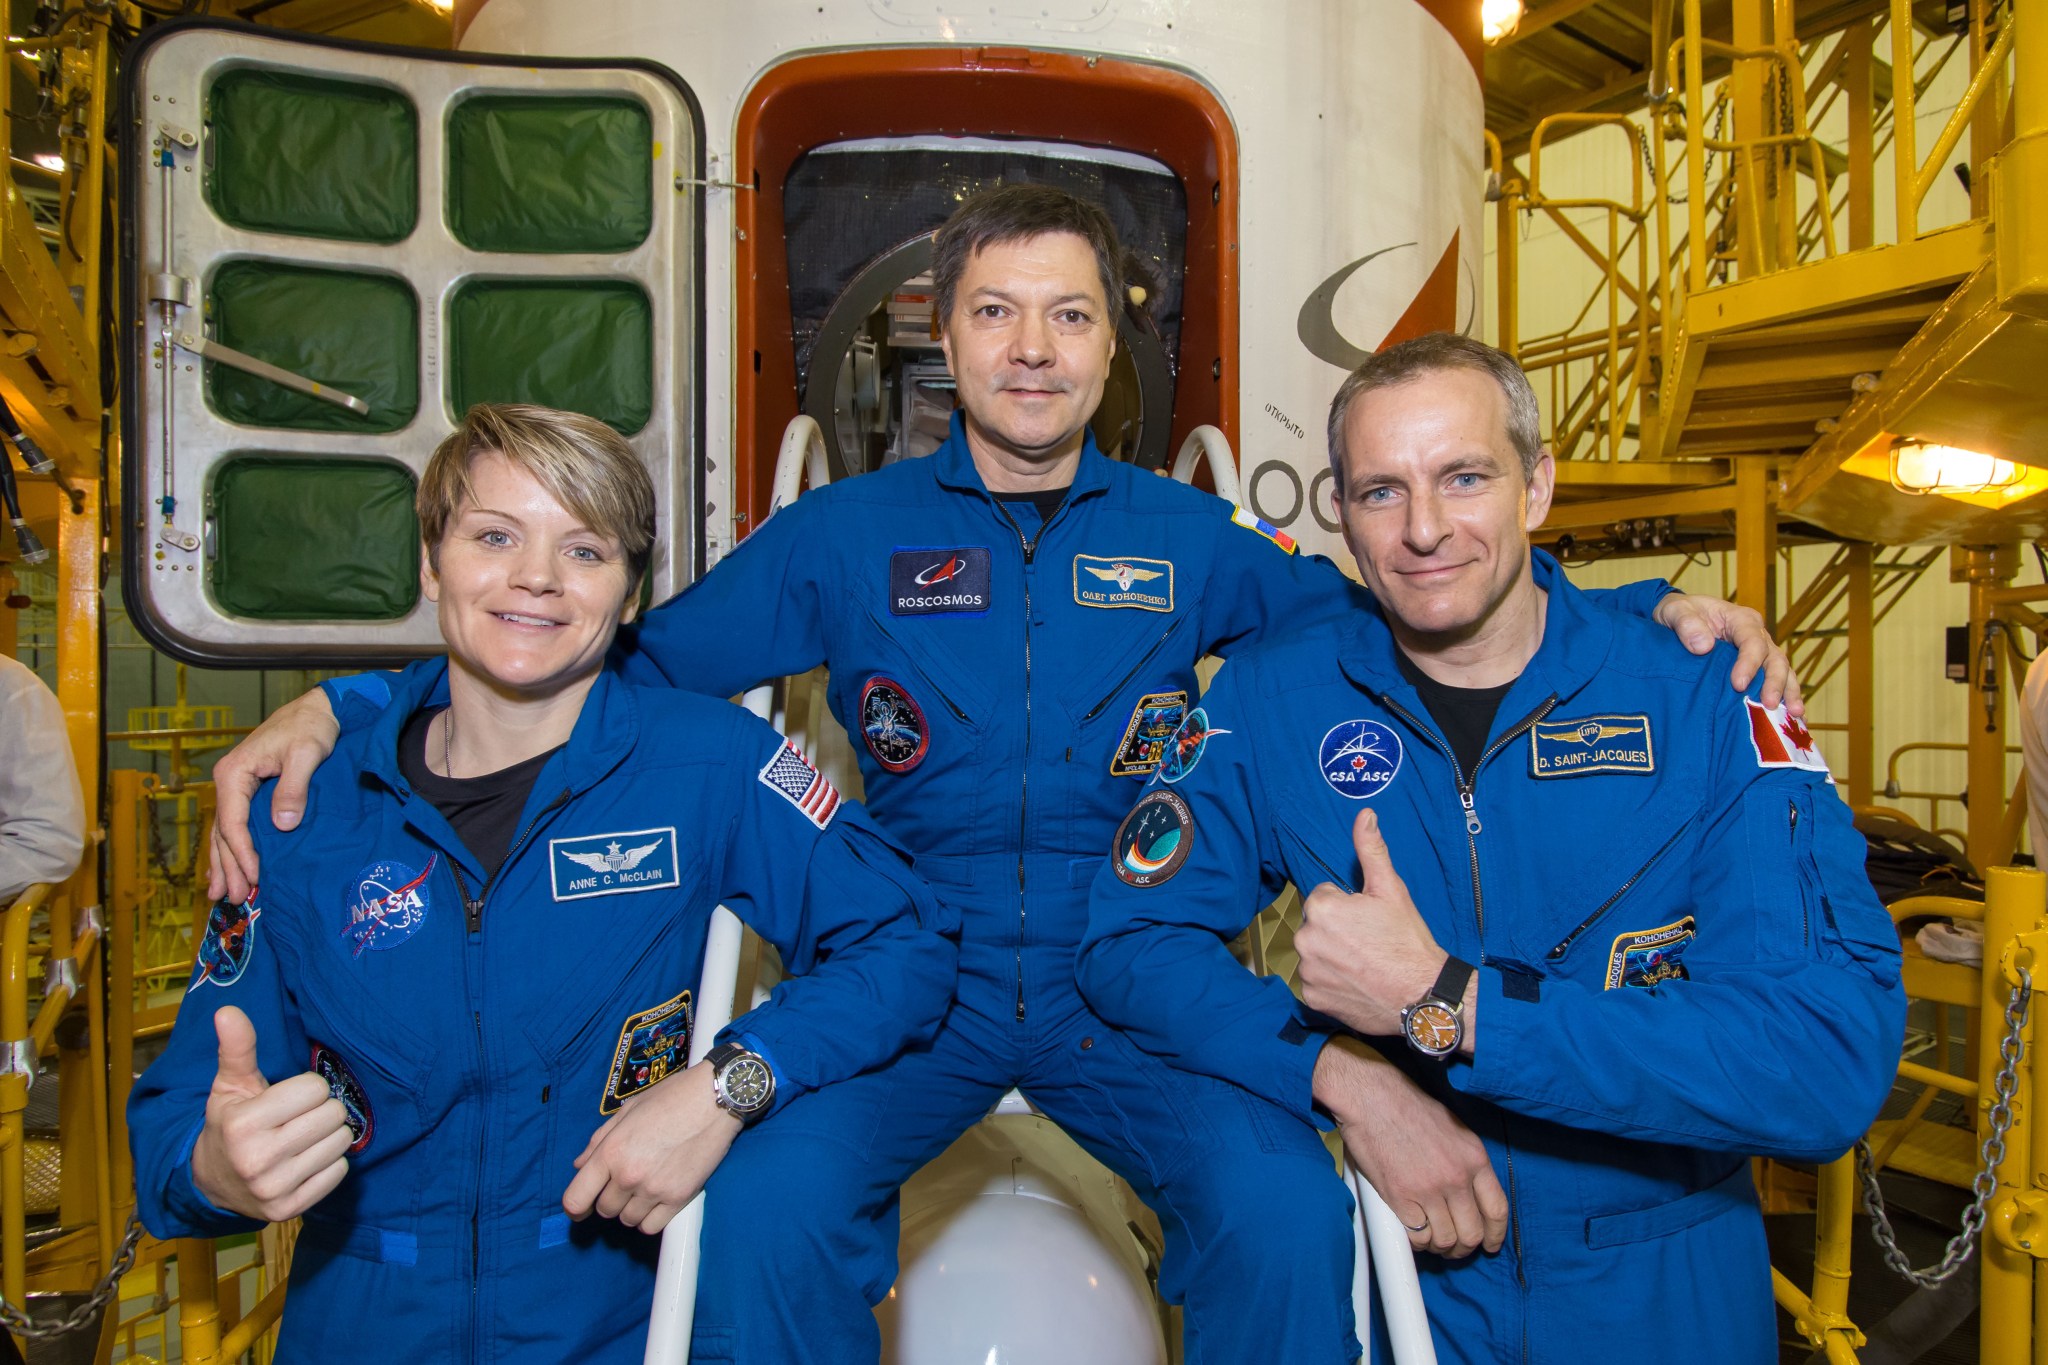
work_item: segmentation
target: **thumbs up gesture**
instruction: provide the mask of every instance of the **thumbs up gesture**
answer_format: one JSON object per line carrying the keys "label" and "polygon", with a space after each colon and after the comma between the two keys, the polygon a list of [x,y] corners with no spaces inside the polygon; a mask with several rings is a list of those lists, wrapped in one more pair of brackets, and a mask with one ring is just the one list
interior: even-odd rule
{"label": "thumbs up gesture", "polygon": [[215,1206],[274,1223],[298,1216],[332,1191],[347,1173],[346,1151],[353,1140],[342,1101],[331,1097],[326,1080],[308,1071],[271,1085],[258,1068],[256,1028],[239,1008],[225,1005],[213,1016],[219,1045],[218,1067],[207,1103],[205,1121],[191,1155],[194,1184]]}
{"label": "thumbs up gesture", "polygon": [[1366,1035],[1398,1035],[1401,1011],[1426,995],[1448,956],[1434,941],[1396,870],[1372,809],[1361,811],[1354,824],[1354,843],[1361,871],[1361,890],[1354,895],[1326,882],[1312,889],[1304,902],[1303,923],[1294,940],[1300,959],[1300,980],[1305,1003]]}

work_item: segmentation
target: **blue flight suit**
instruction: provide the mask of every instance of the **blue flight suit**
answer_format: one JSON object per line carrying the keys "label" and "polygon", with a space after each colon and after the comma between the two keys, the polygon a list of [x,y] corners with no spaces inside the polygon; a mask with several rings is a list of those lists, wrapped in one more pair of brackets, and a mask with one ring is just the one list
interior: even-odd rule
{"label": "blue flight suit", "polygon": [[[255,1023],[260,1069],[272,1083],[312,1069],[344,1100],[355,1141],[344,1181],[304,1215],[282,1326],[280,1360],[634,1362],[642,1358],[659,1240],[600,1216],[572,1224],[560,1204],[586,1140],[624,1100],[685,1066],[708,918],[721,901],[780,949],[796,975],[732,1026],[771,1048],[784,1093],[800,1104],[932,1034],[954,990],[957,920],[910,872],[906,855],[766,724],[725,701],[597,678],[566,746],[541,768],[508,859],[490,881],[437,809],[409,788],[396,760],[400,730],[446,665],[424,665],[373,727],[348,735],[314,780],[305,822],[290,834],[272,828],[266,785],[252,823],[266,875],[246,907],[216,907],[166,1051],[135,1085],[129,1109],[141,1219],[159,1237],[228,1235],[261,1224],[214,1206],[193,1184],[190,1160],[218,1063],[213,1013],[232,1003]],[[777,1125],[779,1105],[736,1139],[729,1161]]]}
{"label": "blue flight suit", "polygon": [[[1016,1086],[1159,1213],[1166,1240],[1159,1289],[1185,1308],[1183,1343],[1187,1364],[1346,1361],[1359,1351],[1351,1322],[1349,1210],[1320,1139],[1246,1088],[1158,1063],[1087,1009],[1072,975],[1102,844],[1158,763],[1166,740],[1198,693],[1197,661],[1365,600],[1329,561],[1290,554],[1253,518],[1209,494],[1104,457],[1087,438],[1067,497],[1042,526],[1030,508],[1001,502],[981,482],[958,418],[938,451],[808,493],[770,518],[699,582],[621,632],[617,663],[629,679],[721,695],[829,665],[828,702],[856,745],[869,811],[916,855],[916,869],[962,917],[959,995],[937,1038],[870,1075],[799,1102],[711,1179],[693,1360],[872,1365],[880,1346],[870,1309],[896,1279],[898,1187]],[[374,674],[329,688],[345,725],[378,699]],[[1668,588],[1651,581],[1620,594],[1646,615]]]}
{"label": "blue flight suit", "polygon": [[1088,1001],[1150,1052],[1257,1092],[1310,1128],[1312,1065],[1336,1023],[1303,1007],[1282,980],[1245,973],[1224,947],[1285,884],[1358,886],[1353,821],[1369,803],[1420,914],[1444,950],[1479,966],[1474,1056],[1432,1064],[1393,1040],[1381,1047],[1481,1135],[1511,1206],[1511,1237],[1501,1252],[1454,1261],[1418,1256],[1440,1360],[1575,1362],[1627,1357],[1724,1365],[1777,1359],[1769,1268],[1747,1155],[1825,1162],[1861,1136],[1891,1088],[1904,1022],[1897,935],[1863,875],[1864,846],[1825,772],[1783,765],[1795,741],[1769,737],[1770,714],[1726,688],[1727,649],[1695,659],[1665,630],[1599,608],[1538,551],[1535,579],[1549,595],[1542,646],[1503,699],[1476,771],[1461,774],[1429,712],[1397,666],[1395,644],[1375,606],[1230,660],[1179,738],[1175,759],[1135,807],[1095,881],[1079,972]]}

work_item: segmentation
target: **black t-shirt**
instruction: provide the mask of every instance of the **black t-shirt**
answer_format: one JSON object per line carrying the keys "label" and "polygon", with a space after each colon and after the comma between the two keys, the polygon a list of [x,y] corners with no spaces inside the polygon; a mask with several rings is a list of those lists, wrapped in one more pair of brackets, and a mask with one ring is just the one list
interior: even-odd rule
{"label": "black t-shirt", "polygon": [[1006,506],[1027,538],[1035,538],[1038,527],[1051,518],[1063,502],[1069,491],[1069,486],[1032,492],[1007,492],[996,494],[997,498]]}
{"label": "black t-shirt", "polygon": [[[406,725],[399,740],[400,771],[409,784],[443,814],[467,849],[477,858],[492,879],[510,852],[526,802],[544,765],[560,746],[504,769],[474,778],[452,779],[437,774],[430,768],[426,745],[429,727],[439,708],[417,712]],[[472,894],[480,894],[483,888],[471,888]],[[441,761],[437,750],[432,762]]]}
{"label": "black t-shirt", "polygon": [[1397,663],[1403,675],[1415,688],[1451,748],[1465,781],[1472,781],[1478,761],[1482,755],[1497,711],[1513,682],[1486,688],[1466,688],[1451,686],[1431,678],[1397,647]]}

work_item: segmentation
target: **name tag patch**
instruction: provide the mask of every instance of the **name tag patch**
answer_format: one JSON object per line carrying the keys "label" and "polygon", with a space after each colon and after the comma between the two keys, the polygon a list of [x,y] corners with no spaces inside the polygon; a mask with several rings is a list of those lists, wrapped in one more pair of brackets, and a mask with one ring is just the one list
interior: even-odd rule
{"label": "name tag patch", "polygon": [[1327,785],[1344,797],[1361,800],[1375,796],[1393,781],[1402,763],[1404,751],[1400,737],[1389,726],[1369,719],[1354,719],[1330,728],[1319,745],[1318,763]]}
{"label": "name tag patch", "polygon": [[1076,555],[1074,561],[1074,599],[1080,605],[1099,608],[1132,608],[1169,613],[1174,606],[1173,567],[1171,560],[1149,558]]}
{"label": "name tag patch", "polygon": [[1618,935],[1613,941],[1605,984],[1606,990],[1621,987],[1651,987],[1666,981],[1690,979],[1681,955],[1696,937],[1696,920],[1689,916],[1679,921],[1652,929]]}
{"label": "name tag patch", "polygon": [[625,1100],[686,1067],[692,1022],[690,992],[686,990],[662,1004],[629,1016],[621,1029],[605,1090],[600,1103],[600,1113],[608,1115],[616,1111]]}
{"label": "name tag patch", "polygon": [[991,551],[986,547],[897,550],[890,559],[889,592],[891,613],[898,616],[946,614],[983,615],[990,609],[992,573]]}
{"label": "name tag patch", "polygon": [[1649,716],[1639,715],[1605,715],[1540,722],[1531,729],[1531,775],[1540,778],[1567,777],[1593,773],[1624,773],[1647,774],[1655,771]]}
{"label": "name tag patch", "polygon": [[653,890],[680,885],[675,828],[671,827],[550,840],[550,869],[555,902],[616,893]]}
{"label": "name tag patch", "polygon": [[1181,724],[1186,713],[1188,697],[1185,691],[1143,695],[1132,712],[1122,739],[1110,766],[1112,777],[1147,777],[1159,768],[1169,740]]}

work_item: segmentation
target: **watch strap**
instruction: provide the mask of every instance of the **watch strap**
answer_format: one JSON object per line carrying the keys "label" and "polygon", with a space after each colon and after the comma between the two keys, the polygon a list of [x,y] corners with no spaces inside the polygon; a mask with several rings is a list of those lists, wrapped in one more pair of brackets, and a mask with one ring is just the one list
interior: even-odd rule
{"label": "watch strap", "polygon": [[1465,992],[1475,971],[1474,966],[1453,956],[1448,957],[1427,997],[1441,1001],[1455,1010],[1461,1009]]}

